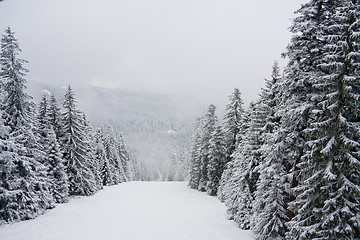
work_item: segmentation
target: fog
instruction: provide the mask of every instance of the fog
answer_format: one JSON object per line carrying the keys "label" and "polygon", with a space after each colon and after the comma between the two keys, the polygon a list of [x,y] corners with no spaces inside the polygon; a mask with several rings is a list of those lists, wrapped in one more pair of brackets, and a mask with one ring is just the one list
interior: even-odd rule
{"label": "fog", "polygon": [[227,102],[227,97],[235,87],[239,87],[246,103],[256,99],[265,78],[269,77],[274,60],[278,60],[282,66],[286,63],[280,57],[290,39],[289,27],[294,14],[304,0],[179,0],[175,1],[165,0],[104,0],[100,1],[88,0],[6,0],[0,2],[0,29],[2,33],[9,25],[14,31],[23,51],[21,57],[30,61],[26,66],[30,71],[27,78],[36,81],[63,84],[84,84],[112,88],[160,93],[195,95],[210,103],[222,104]]}

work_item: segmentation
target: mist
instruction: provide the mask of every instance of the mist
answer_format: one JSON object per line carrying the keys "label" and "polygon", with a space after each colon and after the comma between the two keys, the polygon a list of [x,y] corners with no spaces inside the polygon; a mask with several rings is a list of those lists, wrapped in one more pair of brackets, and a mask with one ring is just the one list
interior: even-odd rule
{"label": "mist", "polygon": [[9,25],[16,34],[23,52],[21,57],[29,61],[26,67],[30,70],[27,78],[32,81],[61,84],[88,85],[127,90],[157,93],[190,95],[199,97],[208,103],[225,104],[234,87],[239,87],[246,104],[256,99],[265,78],[269,77],[274,60],[279,60],[282,67],[286,61],[281,59],[280,55],[285,49],[290,37],[288,29],[295,12],[305,0],[252,1],[248,0],[238,1],[227,0],[223,1],[207,0],[189,1],[142,0],[128,1],[89,1],[81,0],[75,1],[65,0],[61,1],[47,0],[5,0],[0,3],[0,29],[5,30]]}

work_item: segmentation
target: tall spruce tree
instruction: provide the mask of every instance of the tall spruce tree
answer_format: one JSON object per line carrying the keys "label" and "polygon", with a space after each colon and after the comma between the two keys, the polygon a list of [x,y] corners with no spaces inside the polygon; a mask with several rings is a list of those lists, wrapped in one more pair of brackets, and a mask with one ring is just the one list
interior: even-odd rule
{"label": "tall spruce tree", "polygon": [[111,179],[110,165],[108,159],[107,160],[104,144],[104,134],[102,129],[98,129],[94,137],[95,139],[95,158],[99,167],[99,174],[102,186],[108,186],[113,184],[112,177]]}
{"label": "tall spruce tree", "polygon": [[245,230],[250,229],[250,223],[252,212],[252,205],[256,188],[256,184],[258,179],[258,174],[256,168],[261,160],[259,150],[261,145],[260,140],[260,134],[261,130],[264,125],[263,118],[258,116],[258,104],[251,103],[248,110],[244,115],[244,126],[245,131],[242,139],[237,146],[236,151],[234,152],[232,161],[228,163],[228,168],[232,169],[227,171],[231,174],[227,175],[223,174],[221,182],[224,183],[223,188],[225,192],[223,193],[225,205],[227,206],[227,212],[230,219],[232,219],[239,224],[239,227]]}
{"label": "tall spruce tree", "polygon": [[235,88],[233,93],[229,97],[230,101],[226,107],[226,113],[224,117],[224,128],[226,135],[225,139],[226,145],[226,161],[223,173],[220,181],[217,195],[220,200],[224,202],[227,197],[228,191],[227,186],[228,188],[228,182],[230,178],[233,171],[231,170],[234,168],[232,158],[233,160],[234,154],[238,145],[242,140],[243,136],[245,132],[245,126],[244,122],[245,116],[245,111],[243,108],[243,101],[241,97],[241,93],[239,89]]}
{"label": "tall spruce tree", "polygon": [[206,187],[209,181],[208,174],[209,157],[210,141],[211,136],[214,131],[216,126],[218,122],[218,119],[215,112],[216,110],[216,106],[212,104],[210,104],[204,116],[204,120],[203,127],[201,133],[200,151],[199,149],[200,157],[200,176],[198,190],[203,191],[207,191]]}
{"label": "tall spruce tree", "polygon": [[64,110],[62,117],[63,135],[61,139],[61,145],[64,153],[65,165],[66,166],[69,184],[69,191],[70,195],[93,195],[97,190],[96,180],[93,173],[89,167],[89,161],[87,153],[88,148],[85,134],[86,130],[84,124],[83,115],[80,111],[76,109],[76,103],[73,91],[69,85],[67,90],[63,104]]}
{"label": "tall spruce tree", "polygon": [[189,185],[191,188],[198,189],[200,180],[201,164],[200,153],[201,135],[203,124],[203,117],[198,117],[195,129],[192,138],[192,144],[190,156],[189,177]]}
{"label": "tall spruce tree", "polygon": [[217,194],[220,181],[225,166],[226,160],[226,148],[224,138],[224,133],[220,125],[218,123],[210,137],[209,154],[209,160],[207,168],[208,182],[206,188],[207,193],[210,195],[215,195]]}
{"label": "tall spruce tree", "polygon": [[57,103],[57,101],[54,95],[52,95],[51,94],[48,108],[49,108],[48,112],[50,124],[51,124],[55,133],[57,141],[60,143],[60,139],[63,135],[62,130],[61,119],[61,115],[60,108]]}
{"label": "tall spruce tree", "polygon": [[17,156],[16,154],[20,146],[15,142],[13,138],[10,134],[10,128],[4,125],[2,117],[0,119],[0,171],[1,175],[0,190],[0,225],[1,225],[7,222],[12,222],[17,220],[21,220],[21,212],[18,211],[17,198],[18,193],[17,178],[18,174],[16,170],[16,164],[14,160]]}
{"label": "tall spruce tree", "polygon": [[289,197],[289,191],[290,187],[288,181],[287,171],[283,157],[285,150],[280,140],[283,135],[281,131],[279,131],[281,118],[277,115],[277,110],[279,106],[280,102],[281,89],[278,83],[281,83],[280,70],[276,62],[274,63],[271,80],[266,80],[265,88],[262,89],[258,103],[259,116],[263,119],[264,125],[261,131],[260,137],[262,144],[259,150],[262,160],[257,167],[257,171],[259,175],[254,195],[252,219],[252,229],[255,233],[256,239],[284,239],[286,230],[285,224],[288,219],[287,212],[287,205]]}
{"label": "tall spruce tree", "polygon": [[129,172],[128,168],[129,158],[129,153],[126,146],[124,136],[121,132],[116,135],[117,149],[118,154],[120,163],[121,173],[122,174],[120,183],[121,182],[124,182],[129,180]]}
{"label": "tall spruce tree", "polygon": [[99,190],[103,188],[102,182],[100,174],[100,170],[101,166],[99,162],[97,161],[96,156],[96,146],[92,130],[91,122],[87,121],[85,113],[82,113],[83,120],[83,124],[85,129],[83,142],[87,149],[87,157],[88,161],[87,161],[89,169],[90,169],[94,176],[96,187]]}
{"label": "tall spruce tree", "polygon": [[[224,127],[226,134],[227,156],[227,162],[231,161],[231,157],[235,150],[238,139],[242,137],[238,134],[243,134],[242,123],[244,111],[243,104],[244,104],[242,99],[240,90],[237,88],[235,88],[233,93],[229,97],[229,101],[230,101],[226,107],[226,113],[224,117]],[[241,141],[241,139],[238,140]]]}
{"label": "tall spruce tree", "polygon": [[119,154],[118,153],[117,144],[114,133],[111,127],[110,126],[105,129],[105,136],[103,144],[104,144],[105,154],[107,159],[109,163],[109,169],[112,181],[111,184],[117,184],[124,181],[124,174],[122,165]]}
{"label": "tall spruce tree", "polygon": [[360,34],[359,29],[360,23],[359,6],[358,1],[312,1],[300,10],[303,17],[308,15],[304,10],[314,8],[315,4],[321,5],[322,20],[316,27],[318,32],[323,34],[317,37],[323,42],[321,56],[322,61],[316,64],[323,74],[313,79],[314,90],[311,99],[315,107],[311,112],[308,127],[305,131],[307,139],[304,155],[298,165],[299,171],[299,184],[294,190],[296,198],[290,205],[296,215],[288,225],[290,230],[287,235],[287,239],[360,239],[360,233],[359,229],[360,223],[360,189],[360,159],[359,155],[360,145],[360,132],[359,127],[360,117],[359,65],[360,57],[359,52]]}
{"label": "tall spruce tree", "polygon": [[56,140],[56,136],[52,126],[50,122],[49,107],[48,101],[45,95],[44,95],[39,105],[38,110],[38,125],[37,130],[39,137],[39,142],[45,154],[44,163],[48,173],[48,178],[51,183],[51,191],[55,202],[60,203],[64,203],[68,201],[68,177],[67,177],[58,141]]}
{"label": "tall spruce tree", "polygon": [[9,27],[2,36],[1,43],[0,63],[1,95],[1,115],[4,132],[3,140],[10,143],[2,147],[6,149],[6,158],[2,160],[2,173],[0,198],[1,212],[1,219],[6,222],[16,221],[33,218],[42,213],[47,209],[53,207],[53,200],[50,190],[50,184],[47,178],[47,174],[43,162],[44,153],[41,151],[35,131],[36,124],[35,109],[35,104],[29,95],[25,92],[26,84],[25,75],[27,71],[22,65],[27,61],[17,58],[21,51],[13,32]]}
{"label": "tall spruce tree", "polygon": [[190,159],[189,186],[200,191],[206,191],[211,195],[216,195],[217,193],[220,181],[226,160],[226,152],[224,140],[224,134],[218,122],[218,119],[215,113],[216,107],[210,104],[204,116],[198,118],[197,125],[193,137],[193,142]]}

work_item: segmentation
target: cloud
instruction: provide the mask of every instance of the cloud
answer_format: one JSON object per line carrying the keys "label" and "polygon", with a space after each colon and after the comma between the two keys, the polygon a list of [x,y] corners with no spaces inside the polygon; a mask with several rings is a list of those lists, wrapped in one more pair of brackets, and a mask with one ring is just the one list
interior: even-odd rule
{"label": "cloud", "polygon": [[273,61],[280,57],[291,37],[287,29],[291,23],[289,19],[304,0],[280,0],[274,1],[262,0],[256,1],[244,0],[240,1],[190,0],[178,1],[156,0],[151,1],[143,0],[126,1],[106,0],[102,1],[90,0],[32,0],[13,0],[4,2],[0,10],[0,30],[10,25],[19,40],[23,52],[22,57],[30,61],[28,68],[30,69],[29,78],[47,82],[89,84],[107,87],[144,91],[189,94],[203,96],[206,101],[213,102],[223,99],[227,102],[227,97],[236,86],[240,88],[247,103],[256,99],[265,78],[270,75]]}

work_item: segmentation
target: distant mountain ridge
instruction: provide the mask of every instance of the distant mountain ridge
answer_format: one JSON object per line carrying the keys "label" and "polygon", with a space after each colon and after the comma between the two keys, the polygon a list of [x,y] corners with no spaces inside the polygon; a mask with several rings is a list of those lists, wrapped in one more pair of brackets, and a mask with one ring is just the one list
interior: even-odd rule
{"label": "distant mountain ridge", "polygon": [[[72,86],[79,109],[84,112],[95,128],[102,126],[111,125],[115,130],[123,132],[128,146],[132,150],[135,160],[135,168],[134,178],[142,180],[183,180],[186,176],[187,172],[187,151],[191,138],[193,128],[193,124],[197,116],[200,115],[205,106],[201,102],[193,97],[181,96],[175,96],[164,94],[142,93],[123,90],[111,89],[89,86]],[[58,85],[47,83],[28,81],[28,93],[33,96],[37,103],[43,95],[47,95],[54,94],[60,106],[67,86]]]}

